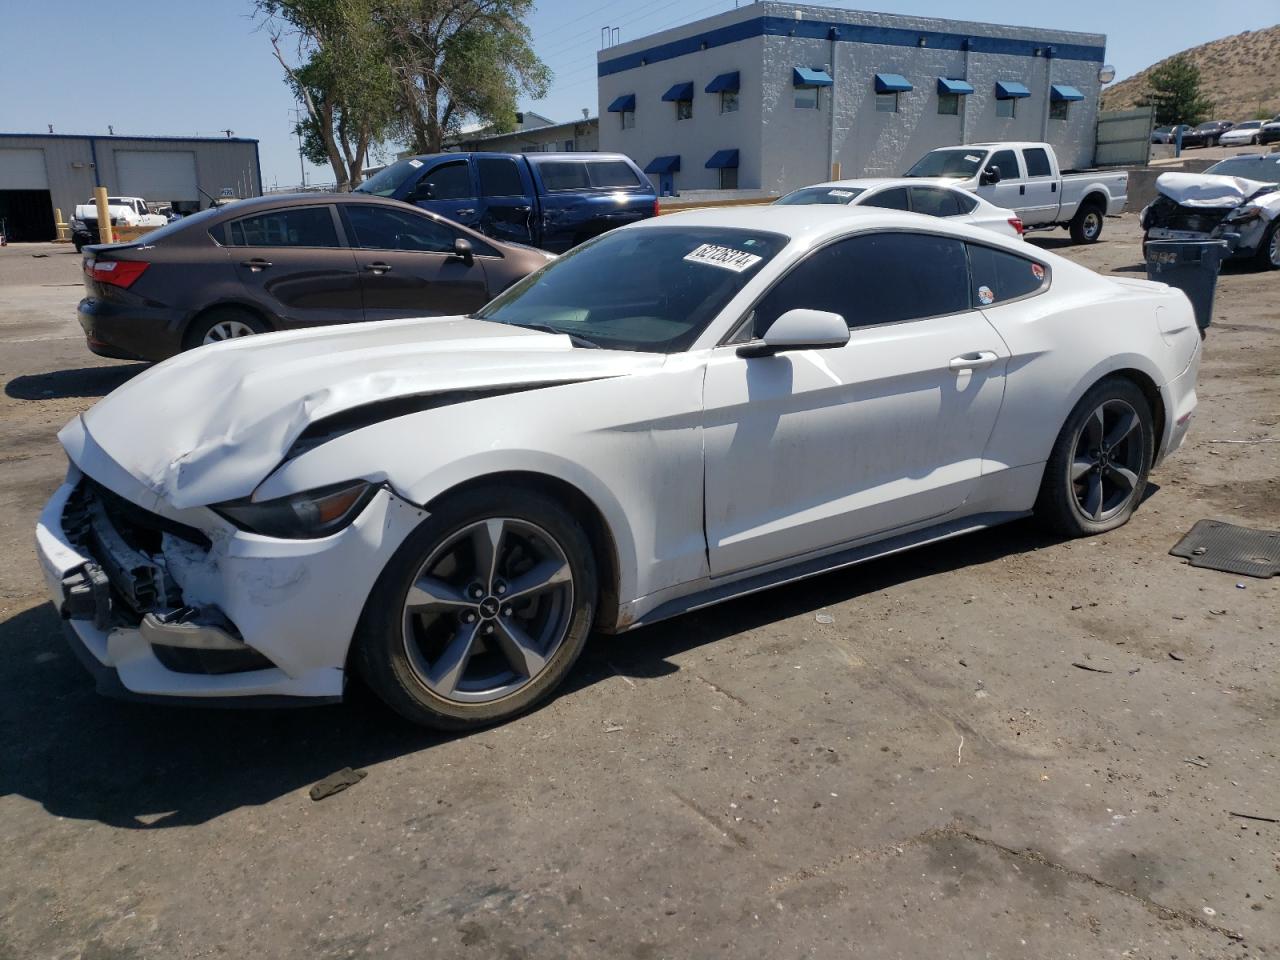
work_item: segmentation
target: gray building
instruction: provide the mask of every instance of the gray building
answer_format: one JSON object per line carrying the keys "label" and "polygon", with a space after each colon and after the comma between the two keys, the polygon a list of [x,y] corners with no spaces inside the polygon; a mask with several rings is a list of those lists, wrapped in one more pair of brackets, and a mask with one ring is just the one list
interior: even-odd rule
{"label": "gray building", "polygon": [[452,138],[445,148],[451,151],[520,153],[525,152],[593,152],[599,150],[598,121],[596,117],[586,117],[581,120],[557,123],[532,112],[525,112],[518,128],[510,132],[498,133],[482,130]]}
{"label": "gray building", "polygon": [[54,210],[60,209],[65,220],[72,217],[75,206],[89,201],[96,186],[105,186],[112,195],[139,196],[150,202],[171,204],[181,212],[191,212],[209,206],[210,198],[258,196],[262,191],[257,139],[99,136],[51,134],[0,134],[0,216],[12,241],[54,239]]}
{"label": "gray building", "polygon": [[898,175],[928,150],[944,145],[995,140],[1046,140],[1053,144],[1065,169],[1092,164],[1105,35],[761,2],[599,51],[597,63],[601,150],[626,153],[647,171],[661,193],[708,189],[782,191],[830,178],[836,164],[844,177]]}

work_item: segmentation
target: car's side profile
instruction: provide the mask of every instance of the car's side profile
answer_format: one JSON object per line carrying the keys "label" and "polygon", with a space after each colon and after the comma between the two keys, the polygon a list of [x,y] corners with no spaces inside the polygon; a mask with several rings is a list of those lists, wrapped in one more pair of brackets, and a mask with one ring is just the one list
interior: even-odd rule
{"label": "car's side profile", "polygon": [[1149,468],[1181,444],[1194,409],[1200,338],[1187,298],[1158,283],[1107,278],[1015,240],[935,218],[872,208],[778,207],[692,211],[611,231],[547,265],[471,316],[297,331],[217,345],[160,364],[106,398],[59,434],[73,466],[41,517],[36,537],[51,592],[103,685],[135,695],[195,698],[339,698],[352,668],[406,717],[455,729],[511,717],[541,701],[566,675],[590,631],[617,632],[779,583],[1035,513],[1067,537],[1109,530],[1125,522],[1141,500]]}
{"label": "car's side profile", "polygon": [[969,191],[960,189],[941,179],[907,178],[864,178],[836,181],[799,188],[779,198],[775,203],[781,205],[840,205],[863,206],[905,211],[951,219],[1013,237],[1022,237],[1023,223],[1016,212],[993,204]]}

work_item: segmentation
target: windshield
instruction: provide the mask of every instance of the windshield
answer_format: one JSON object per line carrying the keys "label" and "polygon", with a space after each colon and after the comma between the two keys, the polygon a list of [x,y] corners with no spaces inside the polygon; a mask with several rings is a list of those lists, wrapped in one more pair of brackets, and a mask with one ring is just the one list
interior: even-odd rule
{"label": "windshield", "polygon": [[1228,158],[1208,168],[1205,173],[1214,175],[1238,177],[1269,183],[1280,183],[1280,155],[1269,155],[1265,156],[1251,156]]}
{"label": "windshield", "polygon": [[1217,128],[1222,122],[1218,121],[1210,121],[1201,124],[1195,129],[1200,130],[1212,130]]}
{"label": "windshield", "polygon": [[1231,129],[1235,130],[1260,128],[1262,124],[1262,121],[1248,121],[1236,125]]}
{"label": "windshield", "polygon": [[958,149],[936,150],[929,153],[908,170],[905,177],[939,177],[959,179],[967,179],[977,175],[985,154],[985,149]]}
{"label": "windshield", "polygon": [[575,249],[520,281],[474,315],[481,319],[569,334],[600,347],[648,352],[673,353],[688,349],[729,300],[787,244],[786,236],[731,228],[689,226],[618,229]]}
{"label": "windshield", "polygon": [[420,169],[423,165],[422,161],[415,158],[409,158],[399,161],[385,168],[358,186],[352,191],[382,197],[390,197],[409,175]]}
{"label": "windshield", "polygon": [[820,186],[798,189],[780,198],[775,203],[781,205],[840,204],[849,204],[858,196],[865,192],[865,188],[832,186]]}

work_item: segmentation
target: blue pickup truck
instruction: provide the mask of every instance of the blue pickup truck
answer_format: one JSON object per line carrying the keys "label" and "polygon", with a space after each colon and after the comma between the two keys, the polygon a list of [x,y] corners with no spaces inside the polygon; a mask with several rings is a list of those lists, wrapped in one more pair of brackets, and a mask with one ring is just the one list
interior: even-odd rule
{"label": "blue pickup truck", "polygon": [[647,176],[625,155],[581,152],[517,154],[487,153],[446,153],[405,158],[390,165],[357,187],[355,191],[409,202],[500,240],[520,242],[558,253],[615,227],[656,215],[658,199]]}

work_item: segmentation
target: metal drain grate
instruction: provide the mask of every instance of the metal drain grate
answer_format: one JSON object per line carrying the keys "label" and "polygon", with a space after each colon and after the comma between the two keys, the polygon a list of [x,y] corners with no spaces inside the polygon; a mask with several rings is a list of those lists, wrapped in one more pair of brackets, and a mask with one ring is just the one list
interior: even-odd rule
{"label": "metal drain grate", "polygon": [[1216,520],[1206,519],[1197,522],[1188,534],[1170,550],[1170,555],[1187,558],[1192,566],[1261,578],[1268,578],[1280,573],[1280,532],[1251,529]]}

